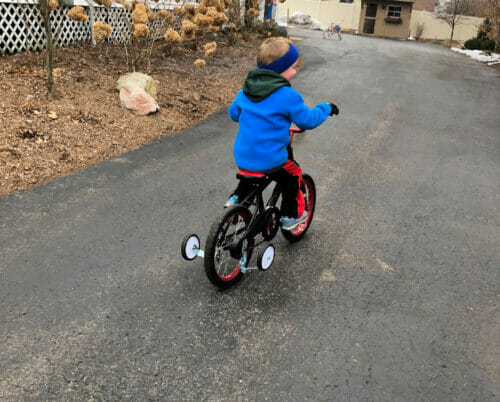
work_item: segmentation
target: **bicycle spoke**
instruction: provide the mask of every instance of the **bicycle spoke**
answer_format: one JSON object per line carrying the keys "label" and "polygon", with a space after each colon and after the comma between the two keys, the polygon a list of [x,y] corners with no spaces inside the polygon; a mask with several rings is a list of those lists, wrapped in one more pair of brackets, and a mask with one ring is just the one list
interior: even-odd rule
{"label": "bicycle spoke", "polygon": [[229,249],[233,242],[241,237],[241,235],[245,233],[247,225],[243,216],[239,215],[235,215],[228,218],[219,234],[215,251],[215,268],[218,274],[223,277],[229,276],[237,267],[237,263],[231,256]]}

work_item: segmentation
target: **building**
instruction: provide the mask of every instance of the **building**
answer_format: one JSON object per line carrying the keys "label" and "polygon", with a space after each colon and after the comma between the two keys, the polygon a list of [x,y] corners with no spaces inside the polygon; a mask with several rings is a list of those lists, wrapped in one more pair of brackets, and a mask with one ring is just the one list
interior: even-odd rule
{"label": "building", "polygon": [[408,37],[410,24],[411,14],[414,0],[362,0],[358,33],[366,35],[371,35],[398,38],[404,38]]}
{"label": "building", "polygon": [[413,10],[418,11],[423,11],[434,12],[436,4],[439,2],[435,0],[415,0],[414,4],[413,5]]}

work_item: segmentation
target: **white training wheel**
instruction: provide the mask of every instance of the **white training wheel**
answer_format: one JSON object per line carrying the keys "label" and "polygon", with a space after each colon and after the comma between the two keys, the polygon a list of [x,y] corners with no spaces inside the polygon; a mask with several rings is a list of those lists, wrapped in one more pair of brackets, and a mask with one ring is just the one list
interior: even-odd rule
{"label": "white training wheel", "polygon": [[271,266],[273,262],[275,254],[275,249],[273,245],[270,245],[265,248],[263,252],[260,253],[257,263],[259,269],[264,271],[269,269]]}
{"label": "white training wheel", "polygon": [[182,243],[181,252],[183,258],[190,261],[196,258],[200,249],[200,241],[199,237],[195,234],[190,234],[185,237]]}

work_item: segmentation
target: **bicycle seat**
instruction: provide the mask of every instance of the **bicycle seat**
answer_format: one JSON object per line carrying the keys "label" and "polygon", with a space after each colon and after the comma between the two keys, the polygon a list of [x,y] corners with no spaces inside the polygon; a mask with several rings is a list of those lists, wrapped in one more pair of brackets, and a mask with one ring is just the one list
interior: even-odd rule
{"label": "bicycle seat", "polygon": [[242,179],[251,180],[255,182],[258,182],[265,181],[267,177],[265,174],[256,172],[252,172],[243,170],[239,170],[241,171],[238,171],[236,176],[238,179]]}

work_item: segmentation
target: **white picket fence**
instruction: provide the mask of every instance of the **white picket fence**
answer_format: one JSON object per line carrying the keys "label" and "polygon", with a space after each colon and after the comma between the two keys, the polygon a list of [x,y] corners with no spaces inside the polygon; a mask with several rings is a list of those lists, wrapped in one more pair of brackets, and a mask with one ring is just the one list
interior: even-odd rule
{"label": "white picket fence", "polygon": [[[74,0],[73,5],[81,5],[90,17],[87,22],[76,22],[67,18],[67,13],[71,7],[66,6],[60,7],[51,13],[52,32],[58,46],[65,46],[74,42],[90,42],[92,38],[92,26],[94,21],[100,20],[112,26],[111,36],[108,41],[116,43],[123,43],[129,39],[132,22],[130,16],[131,12],[120,5],[115,5],[109,9],[96,5],[91,8],[85,0]],[[45,48],[45,30],[43,20],[35,0],[0,0],[0,54],[21,52],[27,50],[35,51]],[[151,30],[157,36],[164,34],[156,29],[163,23],[159,20],[148,24]],[[167,8],[171,8],[176,5],[175,0],[161,2]]]}

